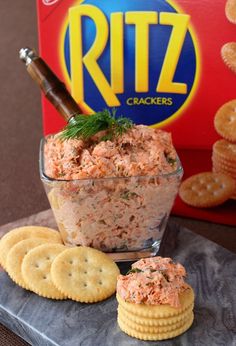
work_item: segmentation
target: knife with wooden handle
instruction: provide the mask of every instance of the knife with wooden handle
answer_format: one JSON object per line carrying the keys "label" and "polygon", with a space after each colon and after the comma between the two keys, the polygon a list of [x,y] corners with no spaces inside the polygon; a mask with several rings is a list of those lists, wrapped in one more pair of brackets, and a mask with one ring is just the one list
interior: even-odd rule
{"label": "knife with wooden handle", "polygon": [[34,81],[38,84],[46,98],[51,102],[67,122],[72,122],[75,115],[79,114],[83,114],[83,112],[68,91],[65,86],[63,82],[58,79],[58,78],[45,62],[42,58],[41,58],[30,48],[28,47],[20,49],[19,54],[20,59],[25,63],[28,72]]}

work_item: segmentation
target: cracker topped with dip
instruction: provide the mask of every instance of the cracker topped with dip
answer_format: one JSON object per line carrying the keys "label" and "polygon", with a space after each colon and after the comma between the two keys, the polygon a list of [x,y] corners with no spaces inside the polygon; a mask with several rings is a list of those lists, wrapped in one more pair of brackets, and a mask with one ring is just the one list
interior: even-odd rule
{"label": "cracker topped with dip", "polygon": [[118,278],[117,288],[118,312],[118,323],[121,329],[129,335],[142,340],[162,340],[172,338],[185,332],[191,325],[193,321],[193,316],[194,294],[192,288],[184,280],[186,273],[184,267],[180,264],[176,264],[169,258],[155,257],[153,258],[141,259],[132,265],[132,269],[125,276],[121,274]]}

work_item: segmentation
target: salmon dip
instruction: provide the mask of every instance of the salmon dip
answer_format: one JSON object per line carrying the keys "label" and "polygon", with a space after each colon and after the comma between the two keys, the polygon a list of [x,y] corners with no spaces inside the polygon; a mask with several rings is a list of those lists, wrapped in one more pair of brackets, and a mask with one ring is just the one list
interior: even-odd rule
{"label": "salmon dip", "polygon": [[189,287],[184,280],[186,273],[185,268],[180,264],[174,264],[171,258],[153,257],[155,258],[150,258],[142,259],[134,263],[131,270],[125,275],[119,275],[117,283],[117,292],[121,298],[127,302],[138,304],[157,305],[168,304],[172,307],[179,308],[180,306],[179,294],[185,291]]}
{"label": "salmon dip", "polygon": [[77,139],[62,140],[56,135],[47,137],[44,147],[44,172],[51,180],[45,187],[53,211],[65,244],[89,246],[105,251],[122,251],[147,248],[160,239],[176,195],[181,177],[176,172],[178,165],[177,155],[172,143],[171,135],[167,132],[142,125],[135,125],[126,132],[109,140],[100,140],[105,135],[103,130],[87,140]]}

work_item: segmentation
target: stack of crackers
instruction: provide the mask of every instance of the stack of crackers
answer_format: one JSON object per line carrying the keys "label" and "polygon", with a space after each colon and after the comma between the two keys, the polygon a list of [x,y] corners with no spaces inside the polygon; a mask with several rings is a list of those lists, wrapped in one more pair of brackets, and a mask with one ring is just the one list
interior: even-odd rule
{"label": "stack of crackers", "polygon": [[[215,130],[222,138],[213,145],[212,163],[213,163],[212,172],[204,172],[188,178],[181,184],[179,192],[180,198],[186,203],[194,207],[205,208],[217,206],[223,203],[229,199],[236,199],[236,99],[228,102],[221,107],[217,112],[214,119]],[[236,42],[228,42],[221,48],[221,55],[224,62],[235,74],[236,72]],[[231,23],[236,24],[236,0],[227,0],[225,10],[226,16]]]}
{"label": "stack of crackers", "polygon": [[[212,160],[213,166],[213,172],[225,174],[233,179],[235,183],[235,187],[233,192],[230,198],[236,199],[236,100],[232,100],[221,107],[216,114],[214,121],[215,128],[218,134],[223,138],[214,143],[213,148]],[[236,64],[236,57],[235,62]]]}
{"label": "stack of crackers", "polygon": [[192,325],[194,316],[193,314],[194,296],[192,288],[190,287],[180,295],[181,308],[175,308],[166,304],[162,305],[152,306],[144,304],[135,304],[124,301],[117,293],[117,299],[119,304],[118,309],[118,323],[121,329],[127,334],[133,337],[143,340],[163,340],[175,337],[185,332]]}
{"label": "stack of crackers", "polygon": [[[236,185],[236,100],[232,100],[221,107],[216,114],[214,122],[215,128],[218,134],[223,138],[215,143],[213,147],[213,153],[212,157],[213,167],[213,171],[223,173],[233,178]],[[221,54],[223,60],[228,67],[236,74],[236,42],[228,42],[222,47]],[[231,23],[236,24],[236,0],[227,0],[225,9],[226,17]],[[231,197],[232,199],[236,199],[236,186],[234,192]]]}
{"label": "stack of crackers", "polygon": [[119,275],[117,282],[118,320],[118,324],[123,331],[130,336],[143,340],[163,340],[175,337],[183,333],[191,327],[194,317],[193,311],[194,303],[194,293],[192,287],[185,282],[186,272],[184,268],[181,264],[173,262],[171,258],[166,258],[158,256],[156,257],[142,259],[132,264],[132,269],[125,275]]}
{"label": "stack of crackers", "polygon": [[45,227],[31,226],[26,226],[15,229],[7,233],[0,241],[0,264],[7,272],[13,281],[20,286],[37,294],[43,297],[60,300],[69,298],[76,301],[88,303],[92,303],[103,300],[111,296],[116,290],[117,277],[119,274],[119,269],[115,263],[105,254],[97,250],[86,247],[79,247],[69,248],[63,245],[59,232],[55,230]]}

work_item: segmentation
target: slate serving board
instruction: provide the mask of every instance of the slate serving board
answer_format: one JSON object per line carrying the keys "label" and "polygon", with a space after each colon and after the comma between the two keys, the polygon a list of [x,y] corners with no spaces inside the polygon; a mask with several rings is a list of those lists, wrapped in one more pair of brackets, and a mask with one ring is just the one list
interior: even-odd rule
{"label": "slate serving board", "polygon": [[[121,332],[117,324],[117,303],[114,296],[103,302],[95,304],[82,304],[70,301],[55,301],[44,299],[17,286],[11,281],[5,272],[0,272],[0,322],[34,346],[75,346],[79,345],[90,346],[137,346],[147,345],[178,346],[183,345],[190,346],[198,346],[202,345],[211,346],[219,345],[223,346],[236,346],[236,255],[210,241],[183,228],[178,228],[170,222],[164,245],[161,250],[161,255],[170,256],[184,265],[188,273],[188,281],[194,289],[196,296],[194,312],[195,316],[194,322],[190,330],[176,338],[160,342],[150,342],[142,341],[132,338]],[[51,226],[46,214],[42,214],[45,220],[40,219],[40,223]],[[130,264],[124,263],[120,265],[122,273],[126,271]],[[29,224],[37,224],[38,220],[29,220]],[[1,228],[0,233],[5,230]]]}

